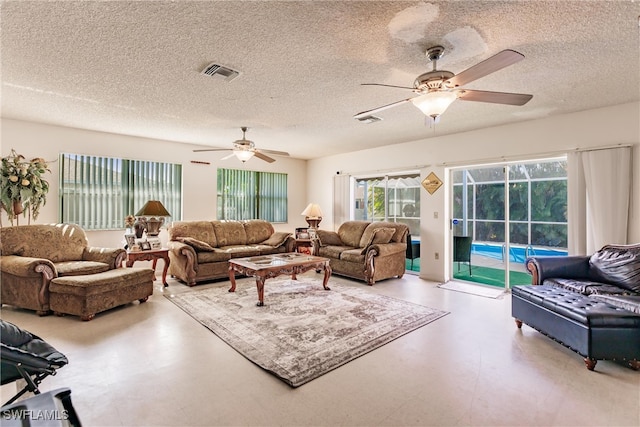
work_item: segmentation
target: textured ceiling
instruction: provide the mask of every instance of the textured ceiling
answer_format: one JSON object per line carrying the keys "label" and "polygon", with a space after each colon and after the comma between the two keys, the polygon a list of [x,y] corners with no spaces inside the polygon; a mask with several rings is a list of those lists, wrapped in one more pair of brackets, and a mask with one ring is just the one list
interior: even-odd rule
{"label": "textured ceiling", "polygon": [[[639,2],[629,1],[435,1],[431,2],[377,1],[104,1],[2,1],[1,10],[2,116],[65,126],[228,148],[233,140],[241,138],[240,126],[249,126],[248,137],[260,148],[290,152],[293,157],[306,159],[640,100]],[[468,84],[465,88],[534,94],[526,106],[518,107],[456,100],[433,129],[425,125],[424,115],[409,103],[375,114],[384,120],[368,125],[352,119],[355,113],[413,96],[403,89],[359,85],[372,82],[411,87],[416,76],[432,69],[425,56],[425,49],[437,43],[447,48],[437,67],[457,73],[507,48],[524,53],[525,60]],[[240,76],[231,82],[201,74],[202,69],[213,61],[240,71]],[[220,153],[200,153],[203,160],[224,156]]]}

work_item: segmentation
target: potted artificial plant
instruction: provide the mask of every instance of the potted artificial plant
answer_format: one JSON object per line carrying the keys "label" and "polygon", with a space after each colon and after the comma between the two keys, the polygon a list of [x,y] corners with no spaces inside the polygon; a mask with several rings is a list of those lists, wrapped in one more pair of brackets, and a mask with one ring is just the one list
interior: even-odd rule
{"label": "potted artificial plant", "polygon": [[44,159],[37,158],[27,161],[23,155],[18,154],[12,149],[9,155],[1,159],[0,172],[0,207],[5,210],[12,225],[15,218],[18,222],[18,215],[28,216],[28,224],[33,219],[37,219],[40,209],[46,202],[46,195],[49,189],[49,183],[42,177],[46,172],[50,172]]}

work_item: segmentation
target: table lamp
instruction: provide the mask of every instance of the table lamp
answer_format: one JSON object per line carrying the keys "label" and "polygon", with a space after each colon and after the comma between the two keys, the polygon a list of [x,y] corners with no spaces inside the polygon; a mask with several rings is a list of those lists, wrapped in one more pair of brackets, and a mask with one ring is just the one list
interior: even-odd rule
{"label": "table lamp", "polygon": [[[160,229],[164,222],[165,218],[171,216],[161,202],[156,200],[151,200],[146,202],[144,206],[135,214],[136,218],[141,222],[148,235],[154,237],[158,236]],[[136,236],[138,233],[138,228],[136,228]]]}
{"label": "table lamp", "polygon": [[318,204],[310,203],[304,210],[301,214],[305,215],[305,219],[308,224],[310,228],[317,228],[322,219],[322,212]]}

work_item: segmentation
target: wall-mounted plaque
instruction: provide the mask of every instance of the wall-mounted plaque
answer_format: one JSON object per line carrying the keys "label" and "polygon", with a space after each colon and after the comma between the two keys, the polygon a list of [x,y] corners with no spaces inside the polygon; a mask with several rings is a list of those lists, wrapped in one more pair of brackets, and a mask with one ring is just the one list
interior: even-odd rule
{"label": "wall-mounted plaque", "polygon": [[439,189],[442,185],[443,184],[441,180],[432,172],[422,181],[422,186],[430,193],[428,194],[432,194]]}

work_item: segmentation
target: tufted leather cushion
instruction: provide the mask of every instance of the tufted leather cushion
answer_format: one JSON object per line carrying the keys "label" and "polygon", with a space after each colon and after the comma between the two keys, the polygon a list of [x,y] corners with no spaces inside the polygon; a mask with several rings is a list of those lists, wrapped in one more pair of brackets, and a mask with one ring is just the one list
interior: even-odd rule
{"label": "tufted leather cushion", "polygon": [[610,283],[631,291],[640,292],[640,249],[611,246],[606,246],[599,251],[593,254],[590,259],[590,265],[594,275],[602,281]]}
{"label": "tufted leather cushion", "polygon": [[529,285],[513,286],[511,294],[530,301],[551,311],[559,314],[585,325],[600,327],[640,327],[640,317],[628,311],[597,299],[582,295],[550,285],[533,286]]}
{"label": "tufted leather cushion", "polygon": [[592,298],[608,303],[612,305],[629,311],[640,315],[640,296],[632,296],[610,295],[594,295]]}

